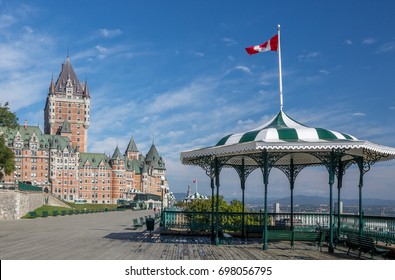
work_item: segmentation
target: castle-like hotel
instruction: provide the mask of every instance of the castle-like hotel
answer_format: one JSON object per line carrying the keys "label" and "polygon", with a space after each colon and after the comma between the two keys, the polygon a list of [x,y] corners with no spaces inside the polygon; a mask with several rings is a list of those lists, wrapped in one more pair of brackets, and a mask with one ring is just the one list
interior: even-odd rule
{"label": "castle-like hotel", "polygon": [[168,182],[165,175],[165,163],[153,143],[145,158],[139,151],[132,137],[124,153],[116,147],[111,157],[103,153],[87,153],[88,130],[90,125],[90,94],[87,82],[81,83],[78,79],[70,62],[68,55],[57,80],[51,80],[44,110],[44,134],[38,126],[22,125],[15,129],[0,127],[0,132],[5,138],[7,145],[15,154],[15,171],[11,174],[4,177],[4,185],[13,186],[19,181],[31,183],[61,199],[69,202],[84,201],[92,203],[115,204],[118,200],[132,198],[134,194],[138,192],[163,196],[163,190],[168,190]]}

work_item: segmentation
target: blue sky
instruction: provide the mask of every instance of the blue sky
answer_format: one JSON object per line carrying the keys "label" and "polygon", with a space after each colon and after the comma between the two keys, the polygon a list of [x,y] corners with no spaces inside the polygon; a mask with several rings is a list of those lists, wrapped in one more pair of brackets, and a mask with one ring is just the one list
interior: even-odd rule
{"label": "blue sky", "polygon": [[[209,180],[201,168],[181,165],[179,158],[181,151],[213,145],[226,134],[245,131],[258,126],[279,112],[277,53],[271,52],[248,56],[243,48],[268,41],[277,31],[277,24],[281,24],[281,34],[284,110],[289,116],[307,125],[340,131],[382,145],[395,147],[395,82],[394,78],[395,56],[395,1],[172,1],[49,1],[0,1],[0,103],[9,102],[12,110],[17,113],[21,124],[26,119],[30,124],[43,126],[43,111],[51,76],[56,79],[68,52],[77,75],[81,81],[88,80],[91,97],[91,124],[88,134],[88,151],[112,154],[117,144],[123,152],[132,135],[140,151],[146,155],[153,140],[166,163],[168,180],[172,192],[186,192],[187,186],[197,177],[199,193],[210,194]],[[375,164],[365,177],[364,196],[374,198],[395,199],[395,161]],[[328,196],[327,171],[322,167],[302,170],[296,181],[295,194]],[[232,170],[225,170],[221,176],[221,193],[228,197],[241,197],[238,177]],[[268,194],[273,197],[289,196],[288,180],[279,171],[272,169]],[[358,171],[350,167],[344,179],[343,197],[358,198]],[[262,175],[255,170],[247,180],[246,197],[263,197]]]}

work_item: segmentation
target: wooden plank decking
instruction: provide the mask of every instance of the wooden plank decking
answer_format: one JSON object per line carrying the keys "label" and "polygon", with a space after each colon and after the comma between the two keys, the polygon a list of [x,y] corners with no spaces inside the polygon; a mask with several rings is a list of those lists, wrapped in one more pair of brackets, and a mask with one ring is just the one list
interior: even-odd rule
{"label": "wooden plank decking", "polygon": [[145,230],[146,226],[134,229],[132,219],[152,215],[154,211],[129,211],[73,215],[24,220],[0,221],[0,260],[62,260],[66,259],[77,260],[81,259],[90,260],[130,260],[134,259],[145,260],[265,260],[299,260],[303,259],[312,260],[325,260],[356,259],[356,256],[347,256],[347,248],[336,248],[334,254],[329,254],[325,247],[321,253],[311,242],[295,242],[295,249],[291,250],[289,242],[277,242],[269,243],[269,250],[262,250],[262,246],[257,239],[248,239],[246,243],[236,239],[229,245],[212,245],[208,237],[176,236],[160,235],[158,224],[155,225],[155,231],[151,234]]}

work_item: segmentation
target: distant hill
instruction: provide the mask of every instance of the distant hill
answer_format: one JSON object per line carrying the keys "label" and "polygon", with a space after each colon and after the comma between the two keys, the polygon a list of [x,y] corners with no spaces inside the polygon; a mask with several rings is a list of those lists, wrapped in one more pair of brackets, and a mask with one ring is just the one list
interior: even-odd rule
{"label": "distant hill", "polygon": [[[294,198],[294,204],[305,205],[317,205],[324,204],[329,205],[329,197],[312,196],[296,195]],[[395,206],[395,200],[374,199],[368,198],[363,198],[363,206]],[[283,198],[271,199],[267,198],[269,203],[273,203],[277,202],[284,205],[290,205],[290,197],[285,197]],[[359,204],[359,199],[341,199],[345,206],[346,205],[350,206]],[[338,198],[334,197],[334,202],[336,202]]]}
{"label": "distant hill", "polygon": [[[294,196],[294,197],[294,205],[312,205],[316,206],[319,205],[329,205],[329,197],[297,195]],[[363,206],[395,206],[395,200],[374,199],[368,198],[363,198]],[[268,203],[271,204],[277,202],[283,205],[290,205],[290,197],[274,198],[268,198]],[[258,204],[263,205],[264,200],[262,196],[258,198],[251,198],[246,200],[246,204]],[[359,203],[358,199],[342,199],[343,205],[352,206],[357,206]],[[182,199],[186,197],[186,193],[174,193],[177,201],[181,201]],[[234,199],[241,200],[240,198],[225,198],[228,202]],[[333,201],[335,202],[337,201],[337,197],[335,195]]]}

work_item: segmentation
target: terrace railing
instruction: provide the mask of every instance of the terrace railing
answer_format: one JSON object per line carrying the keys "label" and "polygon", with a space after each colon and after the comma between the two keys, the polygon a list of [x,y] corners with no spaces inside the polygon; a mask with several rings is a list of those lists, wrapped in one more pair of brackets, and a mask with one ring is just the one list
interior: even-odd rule
{"label": "terrace railing", "polygon": [[[197,212],[170,210],[164,210],[162,217],[162,225],[164,229],[171,229],[184,230],[192,233],[201,234],[210,234],[212,225],[212,212]],[[386,244],[395,244],[395,217],[367,216],[363,216],[363,235],[372,237],[378,242],[382,242]],[[294,231],[314,231],[318,229],[322,229],[329,228],[329,214],[325,213],[294,213],[293,218]],[[218,212],[218,223],[222,230],[229,233],[237,235],[242,235],[242,219],[243,213]],[[339,225],[338,216],[334,214],[334,222],[333,227],[335,232],[339,231],[340,236],[349,233],[359,234],[359,215],[342,214],[340,217],[340,225]],[[269,228],[290,228],[291,224],[291,217],[290,213],[268,213],[268,224]],[[254,212],[252,213],[244,213],[245,231],[251,226],[261,226],[263,229],[264,221],[264,213],[260,212]],[[215,223],[215,214],[214,216],[214,225]]]}

